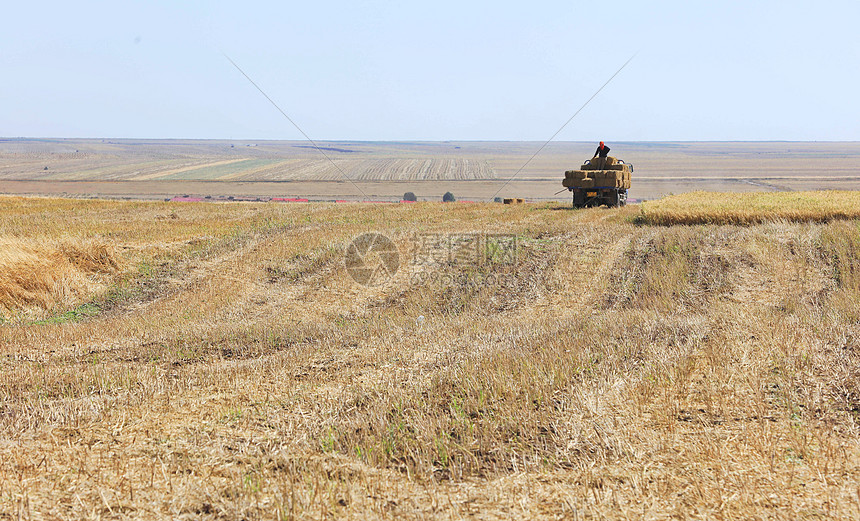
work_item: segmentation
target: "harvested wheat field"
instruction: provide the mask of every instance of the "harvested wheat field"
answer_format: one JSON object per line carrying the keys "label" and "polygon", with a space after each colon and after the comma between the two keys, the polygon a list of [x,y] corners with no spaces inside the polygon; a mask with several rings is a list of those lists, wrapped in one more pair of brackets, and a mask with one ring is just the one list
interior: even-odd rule
{"label": "harvested wheat field", "polygon": [[[755,219],[731,206],[719,220],[700,217],[719,208],[681,212],[671,199],[650,206],[572,211],[555,203],[514,205],[417,203],[408,205],[118,202],[37,198],[0,198],[0,371],[0,517],[28,519],[396,519],[604,519],[788,519],[855,518],[860,516],[860,232],[857,220],[790,213]],[[371,231],[386,239],[359,240],[368,263],[383,270],[346,270],[344,254],[352,238]],[[792,194],[768,194],[769,206],[793,205]],[[369,275],[371,286],[355,283],[356,273]]]}

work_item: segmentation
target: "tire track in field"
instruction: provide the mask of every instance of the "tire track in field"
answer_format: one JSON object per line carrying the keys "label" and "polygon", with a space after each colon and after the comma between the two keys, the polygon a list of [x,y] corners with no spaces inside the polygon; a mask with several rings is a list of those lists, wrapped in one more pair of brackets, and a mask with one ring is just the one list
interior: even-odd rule
{"label": "tire track in field", "polygon": [[620,263],[634,237],[634,233],[629,232],[616,239],[603,234],[596,228],[591,228],[585,236],[582,232],[567,235],[553,274],[553,286],[547,298],[535,305],[543,313],[565,316],[595,308],[594,304],[604,293],[609,285],[611,270]]}

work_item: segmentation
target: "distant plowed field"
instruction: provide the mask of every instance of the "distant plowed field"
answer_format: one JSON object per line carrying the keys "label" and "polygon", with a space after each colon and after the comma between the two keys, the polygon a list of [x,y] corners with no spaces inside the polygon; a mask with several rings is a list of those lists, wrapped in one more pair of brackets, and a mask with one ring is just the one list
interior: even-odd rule
{"label": "distant plowed field", "polygon": [[[203,159],[178,161],[140,159],[132,164],[127,163],[127,159],[84,156],[83,157],[33,158],[22,159],[0,167],[0,179],[83,180],[223,180],[227,181],[342,180],[344,174],[354,180],[451,180],[492,179],[496,175],[486,160],[479,160],[456,158],[444,159],[335,159],[332,163],[324,158],[279,160],[272,158],[247,158],[213,161]],[[49,166],[46,171],[42,165]]]}
{"label": "distant plowed field", "polygon": [[[460,198],[521,197],[534,200],[569,199],[569,193],[558,193],[565,170],[576,169],[594,153],[594,143],[551,142],[535,156],[542,142],[319,142],[320,151],[305,141],[86,140],[80,139],[0,139],[0,193],[100,195],[114,197],[131,193],[136,198],[155,199],[180,194],[219,197],[283,195],[333,199],[399,200],[405,192],[414,192],[420,200],[436,200],[448,190]],[[614,155],[635,166],[629,198],[643,200],[693,191],[764,192],[860,189],[860,143],[621,143],[611,143]],[[261,183],[251,191],[249,183]]]}
{"label": "distant plowed field", "polygon": [[102,145],[95,147],[88,143],[80,144],[81,149],[51,152],[32,144],[32,149],[22,152],[20,146],[0,155],[0,179],[73,181],[98,180],[162,180],[253,181],[318,180],[322,181],[343,180],[344,174],[354,180],[395,181],[494,179],[496,175],[488,159],[484,157],[380,157],[380,151],[373,149],[365,151],[329,147],[327,153],[331,161],[308,144],[274,148],[209,146],[193,149],[193,153],[168,147],[114,147],[104,151]]}
{"label": "distant plowed field", "polygon": [[343,180],[345,176],[355,181],[365,180],[382,181],[491,179],[496,176],[486,161],[454,158],[450,159],[336,159],[332,162],[322,159],[285,161],[265,168],[244,170],[242,164],[236,164],[234,172],[221,179],[254,181],[271,180]]}

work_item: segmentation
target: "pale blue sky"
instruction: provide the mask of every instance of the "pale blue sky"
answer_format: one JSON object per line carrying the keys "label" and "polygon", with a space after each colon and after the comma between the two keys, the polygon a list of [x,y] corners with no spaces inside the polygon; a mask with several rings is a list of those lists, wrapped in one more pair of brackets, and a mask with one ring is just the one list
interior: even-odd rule
{"label": "pale blue sky", "polygon": [[860,74],[860,1],[669,2],[607,1],[457,2],[442,0],[418,4],[379,0],[342,2],[139,2],[6,2],[0,25],[0,136],[302,139],[300,134],[221,56],[227,52],[315,140],[545,140],[635,52],[640,54],[556,139],[561,140],[860,140],[860,103],[856,100]]}

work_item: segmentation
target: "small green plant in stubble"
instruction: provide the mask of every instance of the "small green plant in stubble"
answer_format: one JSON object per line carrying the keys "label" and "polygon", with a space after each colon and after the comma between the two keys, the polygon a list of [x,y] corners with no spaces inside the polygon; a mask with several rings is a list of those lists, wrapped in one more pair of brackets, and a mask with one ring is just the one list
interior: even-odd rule
{"label": "small green plant in stubble", "polygon": [[75,322],[98,315],[102,311],[95,303],[86,303],[76,308],[45,319],[33,321],[33,325],[60,324],[71,322]]}

